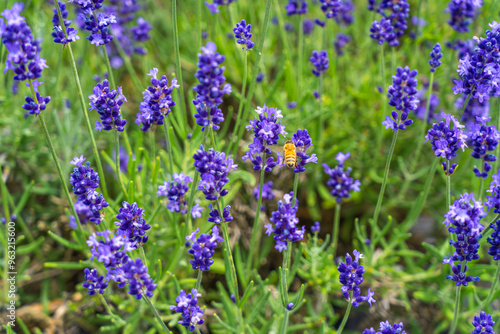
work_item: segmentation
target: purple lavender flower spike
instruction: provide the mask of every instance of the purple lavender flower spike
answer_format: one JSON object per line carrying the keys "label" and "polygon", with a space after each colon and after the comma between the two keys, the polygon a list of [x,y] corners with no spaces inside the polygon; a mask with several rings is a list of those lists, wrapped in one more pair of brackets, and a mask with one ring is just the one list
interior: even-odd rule
{"label": "purple lavender flower spike", "polygon": [[67,19],[69,13],[66,8],[66,3],[58,1],[61,12],[65,28],[67,33],[67,38],[65,35],[60,23],[56,7],[53,8],[53,13],[54,13],[52,21],[54,25],[52,35],[55,43],[65,44],[76,41],[81,38],[77,35],[78,31],[74,28],[70,27],[71,21]]}
{"label": "purple lavender flower spike", "polygon": [[479,315],[475,315],[472,324],[475,328],[473,332],[470,333],[473,334],[495,334],[494,329],[495,322],[492,320],[492,316],[488,314],[487,314],[483,311],[481,311]]}
{"label": "purple lavender flower spike", "polygon": [[494,213],[500,214],[500,170],[498,170],[497,174],[493,174],[492,177],[492,181],[490,185],[490,187],[486,192],[492,194],[486,196],[487,199],[486,204],[487,208],[488,206],[488,211],[494,208]]}
{"label": "purple lavender flower spike", "polygon": [[178,297],[176,298],[177,306],[170,306],[170,310],[180,314],[181,312],[183,319],[177,323],[187,328],[190,332],[195,331],[196,325],[200,325],[204,323],[204,319],[202,319],[203,313],[204,311],[197,305],[198,301],[198,297],[201,297],[201,295],[196,289],[192,289],[190,294],[186,294],[183,289],[180,292]]}
{"label": "purple lavender flower spike", "polygon": [[82,284],[84,288],[88,289],[88,294],[92,296],[96,294],[96,292],[99,292],[99,294],[104,294],[106,288],[107,288],[108,284],[105,280],[104,276],[100,275],[97,274],[97,270],[95,268],[91,270],[87,267],[84,271],[85,278],[87,282],[85,282]]}
{"label": "purple lavender flower spike", "polygon": [[307,129],[298,129],[296,133],[292,135],[292,141],[296,147],[297,161],[294,170],[295,173],[300,173],[305,171],[305,165],[309,163],[317,163],[318,159],[315,153],[314,153],[309,156],[306,152],[308,148],[312,146],[312,140],[309,135]]}
{"label": "purple lavender flower spike", "polygon": [[283,200],[278,200],[278,210],[273,212],[272,216],[269,220],[274,224],[274,228],[269,222],[265,226],[267,235],[274,234],[273,238],[276,242],[275,249],[277,249],[281,252],[285,249],[287,249],[287,243],[302,240],[306,228],[303,226],[299,229],[296,225],[300,222],[296,216],[296,214],[298,207],[298,200],[295,201],[295,206],[292,207],[291,201],[293,196],[293,191],[288,194],[284,194]]}
{"label": "purple lavender flower spike", "polygon": [[320,223],[317,221],[316,221],[311,228],[311,232],[315,233],[320,231]]}
{"label": "purple lavender flower spike", "polygon": [[342,1],[340,0],[320,0],[321,4],[321,8],[323,12],[324,12],[327,19],[336,18],[339,14],[341,12],[342,6]]}
{"label": "purple lavender flower spike", "polygon": [[308,10],[308,2],[305,0],[288,0],[288,2],[285,8],[286,11],[288,16],[299,15],[306,14]]}
{"label": "purple lavender flower spike", "polygon": [[370,29],[370,37],[375,40],[376,40],[379,45],[386,43],[391,46],[395,46],[399,45],[399,41],[397,38],[390,20],[385,18],[381,18],[380,22],[375,20],[372,24],[372,26]]}
{"label": "purple lavender flower spike", "polygon": [[370,37],[377,40],[380,45],[386,42],[391,46],[395,46],[399,45],[399,40],[404,34],[407,28],[408,28],[407,21],[410,12],[409,5],[407,0],[400,0],[396,2],[389,0],[383,0],[378,3],[373,0],[369,0],[368,7],[369,10],[374,11],[382,16],[380,22],[374,21],[371,29],[370,30],[371,34]]}
{"label": "purple lavender flower spike", "polygon": [[338,14],[333,18],[337,21],[336,22],[343,26],[347,26],[353,23],[354,19],[352,12],[354,12],[355,8],[354,3],[350,0],[342,0],[340,8]]}
{"label": "purple lavender flower spike", "polygon": [[218,107],[222,102],[222,97],[226,94],[231,94],[231,84],[224,84],[225,78],[223,74],[226,67],[220,66],[224,61],[225,57],[216,52],[217,46],[212,42],[208,42],[205,47],[201,47],[202,53],[198,53],[198,70],[195,75],[199,82],[193,89],[197,94],[196,99],[192,101],[196,108],[197,112],[195,116],[197,124],[201,126],[203,132],[208,125],[215,130],[221,128],[217,125],[224,120],[222,112]]}
{"label": "purple lavender flower spike", "polygon": [[104,80],[102,83],[98,83],[93,89],[93,94],[89,96],[90,101],[91,111],[96,110],[99,114],[101,121],[100,123],[96,123],[96,130],[102,129],[107,131],[114,130],[121,132],[124,131],[124,127],[127,121],[121,118],[121,107],[124,101],[127,102],[126,98],[122,93],[122,88],[118,86],[117,90],[113,89],[110,89],[108,80]]}
{"label": "purple lavender flower spike", "polygon": [[479,13],[479,10],[482,6],[482,0],[451,0],[448,5],[447,9],[444,11],[450,14],[450,18],[448,24],[455,30],[460,33],[468,32],[470,25]]}
{"label": "purple lavender flower spike", "polygon": [[253,169],[258,171],[264,168],[266,172],[271,172],[273,168],[279,164],[279,161],[270,156],[263,162],[263,156],[272,154],[272,151],[269,146],[278,144],[279,135],[286,136],[285,128],[278,119],[283,118],[281,111],[275,108],[269,108],[265,106],[256,108],[257,115],[254,120],[250,121],[250,125],[246,126],[247,131],[253,131],[254,136],[253,141],[249,146],[249,149],[242,158],[244,161],[248,159],[253,163]]}
{"label": "purple lavender flower spike", "polygon": [[[119,283],[121,283],[115,279],[115,272],[110,272],[110,270],[119,267],[130,259],[126,253],[135,250],[135,246],[130,243],[128,238],[124,235],[120,235],[117,233],[112,237],[109,236],[114,232],[108,230],[101,232],[94,232],[87,241],[87,245],[91,248],[91,262],[95,258],[105,266],[108,270],[107,279],[113,279]],[[98,237],[103,237],[104,241],[100,238],[98,241]]]}
{"label": "purple lavender flower spike", "polygon": [[141,259],[137,258],[134,262],[134,260],[130,260],[125,263],[122,267],[123,272],[125,280],[127,283],[129,288],[128,293],[133,296],[139,301],[143,296],[152,297],[155,289],[157,285],[153,283],[153,280],[147,272],[147,267],[143,264]]}
{"label": "purple lavender flower spike", "polygon": [[193,255],[194,259],[190,261],[192,266],[193,270],[197,270],[206,271],[210,270],[210,266],[215,262],[212,258],[215,252],[215,248],[224,240],[219,234],[219,229],[215,224],[212,228],[212,234],[202,234],[196,239],[194,235],[187,243],[186,246],[191,248],[188,251],[189,254]]}
{"label": "purple lavender flower spike", "polygon": [[359,286],[363,281],[363,275],[365,271],[363,266],[359,264],[359,260],[364,256],[356,250],[353,251],[354,257],[354,261],[350,254],[346,253],[346,261],[339,264],[338,269],[340,273],[339,280],[342,285],[341,289],[344,297],[355,307],[358,307],[361,302],[366,301],[371,305],[376,300],[373,299],[374,293],[369,290],[367,296],[361,296],[361,291]]}
{"label": "purple lavender flower spike", "polygon": [[167,209],[173,212],[179,212],[182,214],[187,214],[187,200],[185,196],[189,189],[189,185],[187,185],[193,181],[192,177],[187,176],[182,173],[173,173],[173,181],[164,181],[164,184],[158,187],[157,196],[166,196],[168,200]]}
{"label": "purple lavender flower spike", "polygon": [[488,254],[492,256],[495,261],[499,261],[500,259],[500,219],[495,222],[490,224],[490,226],[493,231],[491,234],[491,236],[487,237],[487,242],[491,245],[488,250]]}
{"label": "purple lavender flower spike", "polygon": [[228,190],[223,188],[229,180],[227,176],[229,171],[232,169],[236,169],[237,165],[233,164],[233,160],[230,156],[226,158],[225,153],[216,151],[212,148],[205,152],[204,146],[200,144],[200,147],[193,156],[194,160],[194,165],[197,171],[200,172],[200,180],[198,184],[198,190],[203,192],[207,200],[215,200],[228,194]]}
{"label": "purple lavender flower spike", "polygon": [[5,20],[0,19],[0,37],[3,44],[5,45],[7,52],[6,62],[4,70],[4,75],[9,69],[14,72],[13,80],[22,81],[39,78],[44,68],[49,68],[46,64],[46,60],[39,56],[41,49],[40,45],[41,41],[34,39],[30,28],[25,21],[25,18],[19,14],[24,9],[24,3],[14,3],[11,9],[5,9],[0,14]]}
{"label": "purple lavender flower spike", "polygon": [[497,159],[495,155],[487,152],[494,152],[500,140],[500,133],[495,126],[487,126],[486,122],[492,119],[490,117],[476,117],[477,123],[471,125],[471,129],[468,133],[469,139],[471,143],[473,151],[471,156],[479,160],[483,160],[482,172],[475,165],[473,170],[476,176],[486,179],[492,167],[488,162],[493,162]]}
{"label": "purple lavender flower spike", "polygon": [[209,204],[208,207],[210,211],[208,221],[215,224],[219,224],[223,222],[227,223],[233,220],[233,218],[230,213],[231,206],[229,205],[228,205],[224,208],[222,213],[222,217],[220,216],[219,211],[220,210],[214,209],[212,204]]}
{"label": "purple lavender flower spike", "polygon": [[378,331],[376,331],[372,328],[368,329],[365,329],[362,334],[406,334],[406,333],[403,329],[403,323],[396,324],[392,325],[387,321],[380,323],[380,326]]}
{"label": "purple lavender flower spike", "polygon": [[[450,161],[457,156],[457,152],[459,148],[464,151],[467,146],[466,142],[467,138],[463,131],[464,126],[460,124],[456,118],[450,114],[441,113],[441,117],[445,120],[438,123],[434,123],[431,129],[429,129],[428,133],[425,137],[426,141],[430,141],[436,157],[441,157]],[[447,171],[448,176],[452,174],[454,170],[454,167],[452,171]]]}
{"label": "purple lavender flower spike", "polygon": [[416,70],[412,70],[407,66],[404,68],[398,67],[396,73],[393,77],[393,84],[389,87],[387,96],[389,100],[388,104],[396,108],[397,109],[391,112],[391,117],[387,116],[385,120],[381,123],[385,125],[386,129],[390,128],[395,131],[404,130],[413,123],[413,120],[409,119],[408,120],[409,112],[417,109],[419,101],[416,95],[419,91],[416,87],[418,82],[416,78],[418,73]]}
{"label": "purple lavender flower spike", "polygon": [[430,54],[430,57],[429,64],[431,68],[430,71],[433,72],[442,64],[441,59],[443,55],[441,52],[441,47],[439,43],[436,43],[433,48]]}
{"label": "purple lavender flower spike", "polygon": [[[46,105],[50,102],[51,98],[50,96],[43,97],[38,91],[38,87],[44,82],[39,82],[36,80],[32,81],[33,89],[35,91],[36,101],[30,96],[25,96],[25,104],[21,107],[26,110],[28,114],[34,115],[38,115],[42,111],[46,109]],[[28,88],[31,85],[27,82],[25,84]]]}
{"label": "purple lavender flower spike", "polygon": [[114,222],[118,229],[116,233],[118,235],[127,237],[129,241],[134,248],[141,248],[147,241],[149,237],[145,234],[151,227],[145,220],[143,217],[145,214],[142,208],[138,207],[136,203],[130,204],[125,201],[122,203],[123,207],[119,209],[119,214],[115,217],[120,221]]}
{"label": "purple lavender flower spike", "polygon": [[304,19],[302,22],[302,27],[304,35],[309,35],[313,32],[315,25],[313,21],[308,19]]}
{"label": "purple lavender flower spike", "polygon": [[159,79],[157,78],[158,70],[157,68],[153,68],[148,75],[152,77],[151,84],[143,93],[143,101],[140,103],[139,108],[140,113],[136,114],[137,118],[135,122],[138,126],[142,124],[141,129],[143,131],[148,131],[151,127],[156,128],[156,126],[164,124],[164,118],[171,112],[171,108],[175,106],[176,102],[172,98],[172,93],[174,88],[179,88],[176,78],[172,79],[170,87],[168,85],[168,81],[165,75]]}
{"label": "purple lavender flower spike", "polygon": [[329,61],[328,54],[326,50],[323,50],[319,52],[314,50],[310,59],[311,62],[314,67],[312,70],[313,74],[318,77],[322,75],[328,69],[329,65]]}
{"label": "purple lavender flower spike", "polygon": [[101,210],[109,205],[104,199],[102,194],[101,194],[95,190],[99,187],[99,175],[90,166],[90,162],[87,162],[84,166],[83,164],[86,159],[82,154],[80,157],[74,157],[74,160],[70,162],[75,166],[70,177],[70,182],[73,187],[72,191],[78,196],[78,200],[88,207],[93,216],[89,220],[99,225],[102,220],[101,214]]}
{"label": "purple lavender flower spike", "polygon": [[[451,257],[445,258],[443,263],[451,264],[453,275],[447,275],[447,279],[454,281],[457,286],[461,285],[466,286],[472,281],[479,281],[479,277],[466,276],[468,262],[479,259],[479,241],[482,237],[481,233],[485,227],[479,222],[486,214],[483,210],[483,206],[481,201],[476,201],[473,194],[464,193],[453,205],[450,205],[449,211],[445,215],[445,219],[444,223],[450,233],[456,234],[456,241],[450,239],[450,244],[456,249]],[[458,260],[459,264],[455,264]]]}
{"label": "purple lavender flower spike", "polygon": [[254,44],[250,39],[252,36],[251,29],[251,25],[245,23],[247,22],[243,19],[240,23],[237,23],[235,28],[233,28],[234,35],[237,40],[237,44],[239,44],[244,45],[243,49],[249,50],[253,48]]}
{"label": "purple lavender flower spike", "polygon": [[110,32],[110,25],[117,22],[114,13],[104,13],[98,10],[103,7],[103,0],[87,1],[89,0],[73,0],[72,2],[80,7],[80,13],[79,18],[83,23],[83,28],[92,33],[87,38],[92,45],[98,46],[111,43],[114,37]]}
{"label": "purple lavender flower spike", "polygon": [[350,156],[350,151],[344,154],[340,151],[337,155],[336,160],[338,161],[338,165],[334,168],[330,168],[327,164],[321,164],[324,168],[324,172],[329,176],[329,178],[326,184],[331,188],[330,194],[335,197],[337,203],[342,203],[344,199],[350,198],[352,192],[359,192],[361,183],[359,180],[354,180],[350,175],[352,168],[348,167],[344,169],[344,163]]}

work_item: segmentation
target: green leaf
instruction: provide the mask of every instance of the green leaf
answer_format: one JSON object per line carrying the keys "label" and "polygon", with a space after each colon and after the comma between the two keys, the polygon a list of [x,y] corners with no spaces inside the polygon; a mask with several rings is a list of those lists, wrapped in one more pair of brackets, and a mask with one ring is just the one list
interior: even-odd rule
{"label": "green leaf", "polygon": [[254,281],[250,281],[250,283],[246,289],[245,292],[242,297],[238,306],[241,310],[247,300],[250,296],[252,294],[252,290],[254,285]]}
{"label": "green leaf", "polygon": [[79,244],[75,242],[71,242],[66,239],[59,236],[51,231],[48,231],[48,235],[54,239],[56,241],[62,245],[68,248],[76,250],[81,250],[84,248],[79,245]]}
{"label": "green leaf", "polygon": [[91,265],[88,261],[81,261],[79,262],[45,262],[44,265],[45,268],[53,268],[64,269],[77,270],[81,270],[92,266]]}
{"label": "green leaf", "polygon": [[17,254],[22,255],[27,254],[39,249],[41,247],[44,240],[44,237],[42,236],[35,241],[29,244],[17,247]]}

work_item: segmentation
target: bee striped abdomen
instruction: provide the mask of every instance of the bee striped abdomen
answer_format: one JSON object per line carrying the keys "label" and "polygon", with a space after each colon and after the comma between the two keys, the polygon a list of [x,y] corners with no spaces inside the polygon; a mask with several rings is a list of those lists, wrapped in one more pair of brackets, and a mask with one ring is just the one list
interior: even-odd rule
{"label": "bee striped abdomen", "polygon": [[296,156],[295,154],[291,154],[291,155],[285,157],[286,165],[291,168],[295,167],[296,161]]}

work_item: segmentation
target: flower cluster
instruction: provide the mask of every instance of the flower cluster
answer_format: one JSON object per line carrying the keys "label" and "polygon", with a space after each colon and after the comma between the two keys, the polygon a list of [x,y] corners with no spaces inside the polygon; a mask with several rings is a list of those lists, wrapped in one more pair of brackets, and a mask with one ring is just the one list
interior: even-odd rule
{"label": "flower cluster", "polygon": [[49,68],[46,64],[46,60],[39,56],[40,49],[40,40],[35,40],[32,35],[31,30],[25,21],[25,18],[19,14],[24,9],[24,3],[15,3],[11,9],[5,9],[0,15],[5,18],[6,22],[0,19],[0,36],[2,43],[6,46],[7,54],[6,63],[4,72],[11,69],[14,73],[13,79],[19,81],[39,78],[44,68]]}
{"label": "flower cluster", "polygon": [[244,19],[239,23],[237,23],[235,28],[233,28],[234,35],[237,40],[237,44],[239,44],[244,45],[243,49],[249,50],[253,48],[255,43],[251,41],[252,34],[251,31],[251,25],[249,24],[247,25],[245,20]]}
{"label": "flower cluster", "polygon": [[140,113],[137,113],[137,117],[135,122],[138,126],[142,124],[141,129],[143,131],[148,131],[153,125],[153,130],[157,125],[161,125],[164,123],[164,119],[170,112],[172,107],[176,105],[176,103],[172,98],[172,93],[174,88],[179,88],[176,78],[172,79],[170,87],[168,84],[167,76],[163,75],[160,79],[157,78],[158,70],[157,68],[153,68],[148,75],[152,77],[151,84],[143,93],[143,101],[140,103],[139,108]]}
{"label": "flower cluster", "polygon": [[[147,268],[140,259],[133,260],[128,257],[127,252],[131,252],[136,249],[136,245],[130,242],[129,238],[118,231],[113,237],[109,236],[114,232],[107,230],[106,231],[93,233],[87,241],[87,245],[91,248],[91,262],[95,258],[104,265],[107,271],[106,278],[102,279],[100,275],[98,278],[96,272],[90,272],[88,278],[86,274],[86,279],[92,283],[113,280],[117,283],[120,288],[128,285],[129,290],[128,293],[137,299],[141,299],[143,295],[151,297],[156,286],[147,272]],[[89,288],[89,294],[94,294],[94,289],[90,289],[88,284],[84,283],[85,287]],[[98,240],[98,237],[103,237],[104,239]]]}
{"label": "flower cluster", "polygon": [[341,204],[343,200],[350,198],[352,192],[359,192],[361,183],[359,180],[354,180],[350,175],[352,168],[348,167],[344,169],[344,163],[350,156],[350,151],[345,154],[339,152],[336,157],[338,164],[335,168],[331,168],[326,164],[321,164],[324,168],[324,172],[329,176],[329,178],[326,184],[331,188],[330,194],[335,197],[337,203]]}
{"label": "flower cluster", "polygon": [[70,27],[71,21],[67,19],[69,13],[66,8],[66,3],[58,1],[62,16],[64,25],[66,30],[67,36],[61,26],[58,15],[56,6],[52,9],[54,14],[53,17],[52,22],[54,26],[52,34],[55,43],[65,44],[76,41],[81,38],[77,35],[78,31],[74,28]]}
{"label": "flower cluster", "polygon": [[460,33],[468,32],[470,25],[478,14],[479,14],[479,10],[482,6],[482,0],[450,0],[446,12],[450,14],[450,18],[448,24],[455,30]]}
{"label": "flower cluster", "polygon": [[[305,172],[305,165],[308,163],[317,163],[318,159],[315,153],[314,153],[309,156],[306,152],[308,148],[312,146],[312,140],[309,135],[306,129],[299,129],[293,134],[291,139],[296,148],[297,161],[295,165],[294,172],[296,173]],[[282,158],[283,163],[286,162]]]}
{"label": "flower cluster", "polygon": [[[21,108],[25,109],[27,114],[38,115],[42,111],[46,109],[46,104],[50,103],[51,97],[49,96],[43,97],[38,91],[38,87],[44,82],[39,82],[35,79],[32,83],[34,92],[36,96],[36,100],[29,96],[25,96],[25,104]],[[29,87],[30,85],[27,81],[25,84]]]}
{"label": "flower cluster", "polygon": [[491,237],[487,237],[487,242],[491,245],[489,249],[488,250],[488,254],[492,256],[495,261],[496,261],[500,260],[500,220],[498,220],[494,223],[491,223],[490,226],[493,231],[491,235]]}
{"label": "flower cluster", "polygon": [[104,294],[105,290],[108,286],[108,282],[106,281],[104,276],[100,275],[97,274],[97,270],[95,268],[91,270],[89,268],[85,268],[84,273],[84,277],[87,281],[82,284],[84,288],[88,289],[88,294],[91,295],[95,295],[97,290],[100,294]]}
{"label": "flower cluster", "polygon": [[340,262],[338,269],[340,273],[339,280],[342,285],[341,289],[344,297],[355,307],[358,307],[361,302],[366,301],[371,305],[371,304],[376,301],[373,297],[375,293],[368,289],[367,296],[361,296],[361,291],[359,286],[363,281],[363,275],[365,271],[363,266],[359,264],[359,259],[364,257],[361,253],[354,249],[353,253],[355,258],[353,259],[350,254],[346,253],[346,262]]}
{"label": "flower cluster", "polygon": [[459,60],[465,57],[466,54],[473,54],[475,50],[476,44],[474,40],[472,39],[460,40],[456,39],[450,41],[446,43],[446,46],[451,49],[457,51],[457,59]]}
{"label": "flower cluster", "polygon": [[221,224],[219,223],[225,222],[227,223],[233,220],[233,218],[230,214],[230,210],[231,206],[229,205],[228,205],[223,209],[222,216],[219,214],[219,210],[218,209],[214,209],[212,204],[209,204],[208,207],[210,209],[208,221],[209,222],[216,224]]}
{"label": "flower cluster", "polygon": [[498,85],[500,78],[500,56],[497,51],[500,38],[500,24],[494,21],[490,24],[491,30],[486,30],[486,38],[473,38],[477,45],[473,54],[467,54],[460,60],[457,71],[460,77],[460,79],[454,81],[455,83],[453,90],[455,94],[464,93],[466,96],[471,95],[472,98],[476,98],[481,102],[487,100],[491,97],[496,97],[500,96],[500,90]]}
{"label": "flower cluster", "polygon": [[237,1],[235,0],[214,0],[213,3],[208,3],[210,2],[205,1],[205,4],[207,8],[211,13],[212,14],[218,13],[219,11],[219,6],[225,5],[227,6],[233,2]]}
{"label": "flower cluster", "polygon": [[87,37],[91,44],[98,46],[111,43],[113,37],[110,33],[110,25],[117,22],[114,13],[107,13],[99,12],[97,11],[103,7],[103,0],[96,0],[92,1],[84,0],[73,0],[73,3],[79,6],[81,11],[80,18],[84,20],[83,28],[91,33],[91,35]]}
{"label": "flower cluster", "polygon": [[[77,200],[74,204],[74,207],[77,214],[79,220],[82,225],[87,223],[90,222],[93,215],[88,206],[84,204],[81,200]],[[75,218],[72,214],[70,217],[69,226],[75,231],[77,227]]]}
{"label": "flower cluster", "polygon": [[320,231],[320,223],[317,221],[316,221],[311,228],[311,232],[315,233]]}
{"label": "flower cluster", "polygon": [[265,226],[267,235],[275,234],[273,237],[276,243],[275,248],[281,252],[285,249],[287,249],[287,243],[302,240],[306,228],[303,226],[299,229],[296,225],[300,222],[296,216],[298,205],[298,200],[294,201],[296,205],[292,206],[292,202],[293,192],[288,193],[283,196],[283,200],[278,200],[278,210],[273,212],[270,221],[274,224],[274,228],[269,222]]}
{"label": "flower cluster", "polygon": [[406,333],[403,329],[403,323],[396,324],[392,325],[387,321],[380,323],[380,326],[378,331],[376,331],[372,328],[368,329],[366,329],[361,333],[364,334],[406,334]]}
{"label": "flower cluster", "polygon": [[127,121],[121,118],[121,106],[124,101],[127,102],[126,98],[122,93],[122,88],[118,86],[117,90],[109,88],[109,84],[108,80],[104,80],[102,83],[98,83],[93,89],[93,94],[89,96],[90,101],[91,111],[96,110],[99,114],[101,121],[102,122],[96,121],[95,130],[99,131],[104,130],[108,131],[113,129],[122,132]]}
{"label": "flower cluster", "polygon": [[488,177],[488,173],[492,167],[489,163],[497,160],[495,154],[488,154],[488,151],[493,152],[496,148],[500,139],[500,133],[495,126],[486,126],[487,121],[491,120],[491,117],[477,117],[476,120],[482,124],[475,123],[471,125],[471,130],[468,132],[469,140],[472,146],[473,151],[470,155],[476,159],[484,160],[483,169],[481,172],[475,165],[473,170],[476,176],[486,179]]}
{"label": "flower cluster", "polygon": [[314,50],[310,59],[311,62],[314,67],[312,70],[313,74],[318,77],[322,75],[328,69],[329,65],[329,61],[328,54],[326,50],[323,50],[319,52]]}
{"label": "flower cluster", "polygon": [[202,297],[200,293],[198,293],[197,289],[192,289],[190,294],[186,294],[184,290],[181,290],[178,297],[176,298],[177,306],[170,306],[170,310],[180,314],[181,312],[183,319],[177,323],[185,327],[190,331],[194,331],[196,326],[204,323],[204,319],[202,319],[203,313],[204,311],[197,305],[198,301],[198,297]]}
{"label": "flower cluster", "polygon": [[[123,1],[119,0],[110,0],[108,5],[103,6],[104,12],[108,14],[114,14],[116,22],[111,24],[111,31],[115,39],[115,43],[119,43],[119,46],[127,56],[131,57],[133,53],[140,55],[144,55],[148,52],[139,43],[144,42],[150,39],[149,33],[152,28],[148,21],[141,17],[136,17],[136,13],[142,8],[138,0]],[[117,47],[114,43],[106,45],[110,56],[111,65],[116,68],[123,64],[123,60],[119,54]]]}
{"label": "flower cluster", "polygon": [[159,185],[157,193],[158,197],[162,196],[166,196],[168,200],[167,209],[173,212],[179,212],[182,214],[187,214],[187,200],[185,196],[189,189],[189,184],[194,180],[192,178],[182,173],[173,173],[173,181],[164,181],[164,185]]}
{"label": "flower cluster", "polygon": [[342,5],[342,1],[340,0],[320,0],[321,4],[321,8],[322,10],[325,14],[326,18],[330,19],[333,18],[337,18],[337,17],[341,11]]}
{"label": "flower cluster", "polygon": [[227,189],[223,189],[226,184],[229,180],[227,176],[229,171],[232,169],[236,169],[237,165],[233,164],[233,160],[230,156],[226,158],[225,153],[216,151],[212,148],[205,152],[204,146],[200,144],[200,147],[193,156],[195,169],[200,173],[200,180],[197,189],[203,192],[207,200],[215,201],[218,198],[227,195],[228,191]]}
{"label": "flower cluster", "polygon": [[285,7],[288,16],[306,14],[308,10],[308,2],[305,0],[288,0],[288,2]]}
{"label": "flower cluster", "polygon": [[494,334],[493,325],[494,327],[495,323],[492,319],[492,315],[486,314],[483,310],[479,315],[475,315],[472,324],[475,328],[473,332],[470,334]]}
{"label": "flower cluster", "polygon": [[83,164],[86,159],[82,154],[79,158],[75,156],[71,163],[75,166],[70,177],[70,182],[73,187],[74,194],[79,196],[78,200],[88,207],[93,216],[89,220],[96,224],[100,223],[102,219],[100,211],[109,205],[104,199],[103,195],[96,191],[99,186],[99,175],[90,166],[90,162]]}
{"label": "flower cluster", "polygon": [[[447,278],[455,282],[458,287],[460,285],[467,286],[470,281],[479,281],[479,277],[466,276],[467,266],[467,262],[478,259],[479,240],[482,236],[481,233],[484,228],[480,221],[486,214],[483,210],[483,206],[481,201],[476,201],[473,194],[464,193],[453,205],[450,205],[449,210],[445,215],[445,221],[443,222],[451,234],[456,234],[456,241],[450,239],[450,243],[456,250],[450,258],[445,258],[443,263],[451,264],[453,275],[447,275]],[[457,261],[461,262],[457,266],[453,263]]]}
{"label": "flower cluster", "polygon": [[344,26],[347,26],[353,23],[354,19],[352,12],[354,12],[355,8],[354,3],[350,0],[342,0],[340,8],[338,14],[333,18],[337,21],[336,22]]}
{"label": "flower cluster", "polygon": [[[434,123],[431,129],[430,129],[425,137],[426,141],[430,141],[436,157],[441,157],[446,159],[449,161],[456,157],[459,147],[463,152],[467,146],[466,141],[467,137],[463,131],[464,126],[459,123],[454,116],[442,112],[441,117],[445,120],[438,123]],[[452,174],[457,165],[453,164],[451,171],[447,171],[447,174]],[[450,126],[453,122],[453,128]]]}
{"label": "flower cluster", "polygon": [[335,51],[338,57],[344,54],[343,48],[352,40],[350,36],[340,33],[338,35],[337,33],[337,38],[334,42]]}
{"label": "flower cluster", "polygon": [[142,217],[145,215],[143,209],[137,206],[135,202],[131,204],[125,201],[122,203],[123,207],[119,209],[119,214],[115,217],[120,221],[114,222],[118,229],[116,234],[126,236],[134,248],[139,248],[147,242],[148,238],[145,232],[152,227],[144,221],[146,220]]}
{"label": "flower cluster", "polygon": [[390,128],[395,131],[404,130],[413,123],[413,120],[407,119],[410,111],[414,111],[418,108],[419,101],[416,95],[419,91],[416,87],[418,83],[416,77],[418,73],[417,70],[412,70],[407,66],[404,68],[398,67],[396,73],[393,77],[393,84],[389,87],[387,97],[389,97],[388,105],[395,107],[397,111],[391,111],[392,120],[388,115],[382,124],[385,125],[386,129]]}
{"label": "flower cluster", "polygon": [[[274,199],[275,195],[272,188],[273,186],[273,182],[271,181],[267,181],[269,182],[263,183],[262,190],[262,199],[270,200]],[[259,194],[260,190],[259,186],[257,186],[253,188],[253,195],[258,201],[259,197]],[[265,209],[266,209],[264,205],[261,205],[261,211],[265,211]]]}
{"label": "flower cluster", "polygon": [[302,27],[304,35],[309,35],[313,32],[315,25],[313,21],[308,19],[304,19],[302,22]]}
{"label": "flower cluster", "polygon": [[196,98],[192,101],[196,108],[197,114],[195,115],[196,123],[202,127],[203,132],[207,126],[211,126],[215,130],[219,129],[218,124],[225,120],[224,119],[222,112],[218,107],[222,102],[222,97],[226,94],[231,94],[231,84],[224,84],[225,78],[223,74],[226,67],[219,67],[225,59],[225,57],[216,52],[216,45],[212,42],[208,42],[206,46],[201,48],[202,53],[198,53],[198,69],[195,75],[199,82],[193,89],[197,94]]}
{"label": "flower cluster", "polygon": [[442,64],[441,59],[443,55],[441,52],[441,47],[439,43],[436,43],[430,53],[430,57],[429,64],[431,68],[430,71],[433,72]]}
{"label": "flower cluster", "polygon": [[249,144],[249,149],[242,158],[242,160],[250,159],[253,164],[253,169],[257,171],[264,168],[266,172],[271,172],[274,167],[278,165],[278,161],[271,156],[264,161],[266,155],[270,155],[272,151],[269,146],[278,144],[278,141],[280,133],[284,138],[287,133],[284,126],[279,120],[282,116],[281,111],[275,108],[265,106],[256,108],[257,115],[255,119],[249,122],[251,124],[246,126],[247,131],[254,131],[253,143]]}
{"label": "flower cluster", "polygon": [[370,30],[372,38],[378,40],[379,44],[386,42],[391,46],[395,46],[399,45],[399,39],[402,37],[408,26],[407,21],[410,10],[408,0],[391,1],[393,0],[381,0],[378,4],[378,0],[369,0],[368,10],[374,11],[382,16],[380,22],[374,21],[371,29]]}
{"label": "flower cluster", "polygon": [[201,234],[198,238],[195,236],[199,233],[199,228],[198,228],[186,237],[186,247],[191,247],[188,251],[189,254],[193,255],[194,259],[190,261],[192,266],[193,270],[197,270],[206,271],[210,270],[210,266],[215,262],[212,258],[215,252],[215,248],[224,240],[219,234],[219,229],[215,224],[212,228],[212,234]]}

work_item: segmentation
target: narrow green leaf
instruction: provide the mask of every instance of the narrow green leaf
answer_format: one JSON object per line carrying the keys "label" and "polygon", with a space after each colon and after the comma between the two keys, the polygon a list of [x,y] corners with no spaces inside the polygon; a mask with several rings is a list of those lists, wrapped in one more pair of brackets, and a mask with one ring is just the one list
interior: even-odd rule
{"label": "narrow green leaf", "polygon": [[29,198],[30,194],[31,191],[34,185],[34,180],[32,180],[26,187],[17,205],[14,210],[14,214],[19,215],[22,210],[25,206]]}
{"label": "narrow green leaf", "polygon": [[214,316],[220,325],[231,332],[236,333],[237,333],[237,329],[222,321],[219,316],[215,313]]}
{"label": "narrow green leaf", "polygon": [[54,239],[56,241],[62,245],[68,248],[76,250],[81,250],[83,249],[79,244],[75,242],[71,242],[68,240],[59,236],[51,231],[48,231],[48,235]]}
{"label": "narrow green leaf", "polygon": [[44,240],[44,237],[41,236],[35,241],[29,244],[17,247],[17,249],[16,250],[18,255],[22,255],[30,253],[40,248],[41,247]]}
{"label": "narrow green leaf", "polygon": [[79,262],[46,262],[44,263],[44,267],[49,268],[57,268],[62,269],[79,270],[84,269],[91,266],[87,261],[81,261]]}
{"label": "narrow green leaf", "polygon": [[250,296],[252,294],[252,290],[254,285],[254,281],[250,281],[250,283],[246,289],[240,301],[239,305],[238,305],[241,310],[247,300]]}

